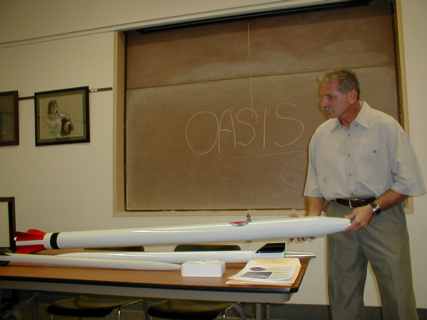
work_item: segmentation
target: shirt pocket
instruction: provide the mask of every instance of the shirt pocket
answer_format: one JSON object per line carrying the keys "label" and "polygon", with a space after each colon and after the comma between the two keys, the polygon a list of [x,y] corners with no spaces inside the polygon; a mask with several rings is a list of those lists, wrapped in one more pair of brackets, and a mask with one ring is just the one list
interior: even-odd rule
{"label": "shirt pocket", "polygon": [[382,188],[388,183],[390,175],[390,161],[388,157],[386,146],[376,141],[365,141],[358,145],[356,153],[356,161],[355,161],[357,176],[363,184],[377,190]]}

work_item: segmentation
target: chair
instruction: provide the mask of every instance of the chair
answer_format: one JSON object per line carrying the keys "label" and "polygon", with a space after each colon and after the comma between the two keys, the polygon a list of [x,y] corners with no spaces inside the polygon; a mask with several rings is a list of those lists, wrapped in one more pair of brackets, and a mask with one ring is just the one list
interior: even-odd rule
{"label": "chair", "polygon": [[116,319],[121,320],[121,311],[124,307],[141,302],[143,301],[139,299],[107,298],[102,296],[90,296],[80,295],[76,297],[63,299],[56,301],[47,307],[47,312],[50,316],[50,319],[54,319],[54,316],[64,316],[68,317],[89,318],[105,317],[113,313],[117,315]]}
{"label": "chair", "polygon": [[[54,316],[59,316],[84,318],[96,318],[105,317],[113,313],[116,313],[116,319],[121,320],[121,309],[127,306],[138,303],[143,303],[142,299],[123,298],[92,295],[80,295],[75,297],[62,299],[54,302],[47,307],[47,312],[50,316],[50,320],[54,320]],[[84,250],[99,251],[144,251],[144,246],[136,246],[134,247],[116,247],[94,248],[87,248]]]}
{"label": "chair", "polygon": [[[147,310],[147,314],[152,317],[176,320],[211,320],[216,318],[221,315],[225,317],[228,311],[232,309],[236,311],[242,320],[246,320],[246,318],[242,308],[239,304],[228,302],[214,302],[191,300],[168,300],[149,306]],[[225,251],[240,250],[239,245],[209,244],[184,244],[176,246],[175,251]]]}

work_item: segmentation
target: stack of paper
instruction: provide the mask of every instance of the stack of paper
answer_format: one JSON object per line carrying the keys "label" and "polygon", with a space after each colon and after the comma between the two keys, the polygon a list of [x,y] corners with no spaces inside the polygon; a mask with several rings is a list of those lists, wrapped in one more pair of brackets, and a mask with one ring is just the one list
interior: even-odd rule
{"label": "stack of paper", "polygon": [[207,260],[203,261],[188,261],[182,264],[181,271],[181,275],[185,277],[222,277],[225,269],[225,262],[217,260]]}
{"label": "stack of paper", "polygon": [[226,284],[253,284],[268,285],[289,286],[293,285],[298,275],[301,268],[301,264],[299,258],[277,258],[273,259],[258,259],[250,260],[240,272],[230,277]]}

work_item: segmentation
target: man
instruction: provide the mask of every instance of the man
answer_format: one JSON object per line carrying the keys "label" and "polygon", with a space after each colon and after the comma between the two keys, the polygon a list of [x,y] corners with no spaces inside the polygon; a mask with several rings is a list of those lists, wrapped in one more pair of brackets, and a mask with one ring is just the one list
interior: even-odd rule
{"label": "man", "polygon": [[307,215],[320,215],[323,209],[328,216],[351,218],[351,224],[347,231],[328,236],[328,272],[329,294],[332,318],[336,320],[362,319],[363,294],[368,262],[370,262],[378,282],[383,308],[383,319],[388,320],[398,319],[403,320],[418,319],[412,283],[409,242],[405,215],[401,204],[407,197],[425,193],[424,185],[414,152],[405,133],[397,122],[391,117],[370,107],[366,102],[359,100],[360,91],[358,79],[352,71],[340,70],[326,74],[320,82],[319,90],[320,106],[332,118],[320,125],[313,135],[309,147],[309,162],[305,193]]}

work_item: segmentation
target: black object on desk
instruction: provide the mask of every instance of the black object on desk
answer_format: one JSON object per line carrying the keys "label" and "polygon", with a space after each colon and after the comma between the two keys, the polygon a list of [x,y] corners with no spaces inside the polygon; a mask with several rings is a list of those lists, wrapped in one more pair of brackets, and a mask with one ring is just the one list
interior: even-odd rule
{"label": "black object on desk", "polygon": [[284,242],[277,242],[273,243],[268,243],[256,251],[258,253],[281,253],[281,252],[285,253],[286,249],[286,243]]}

